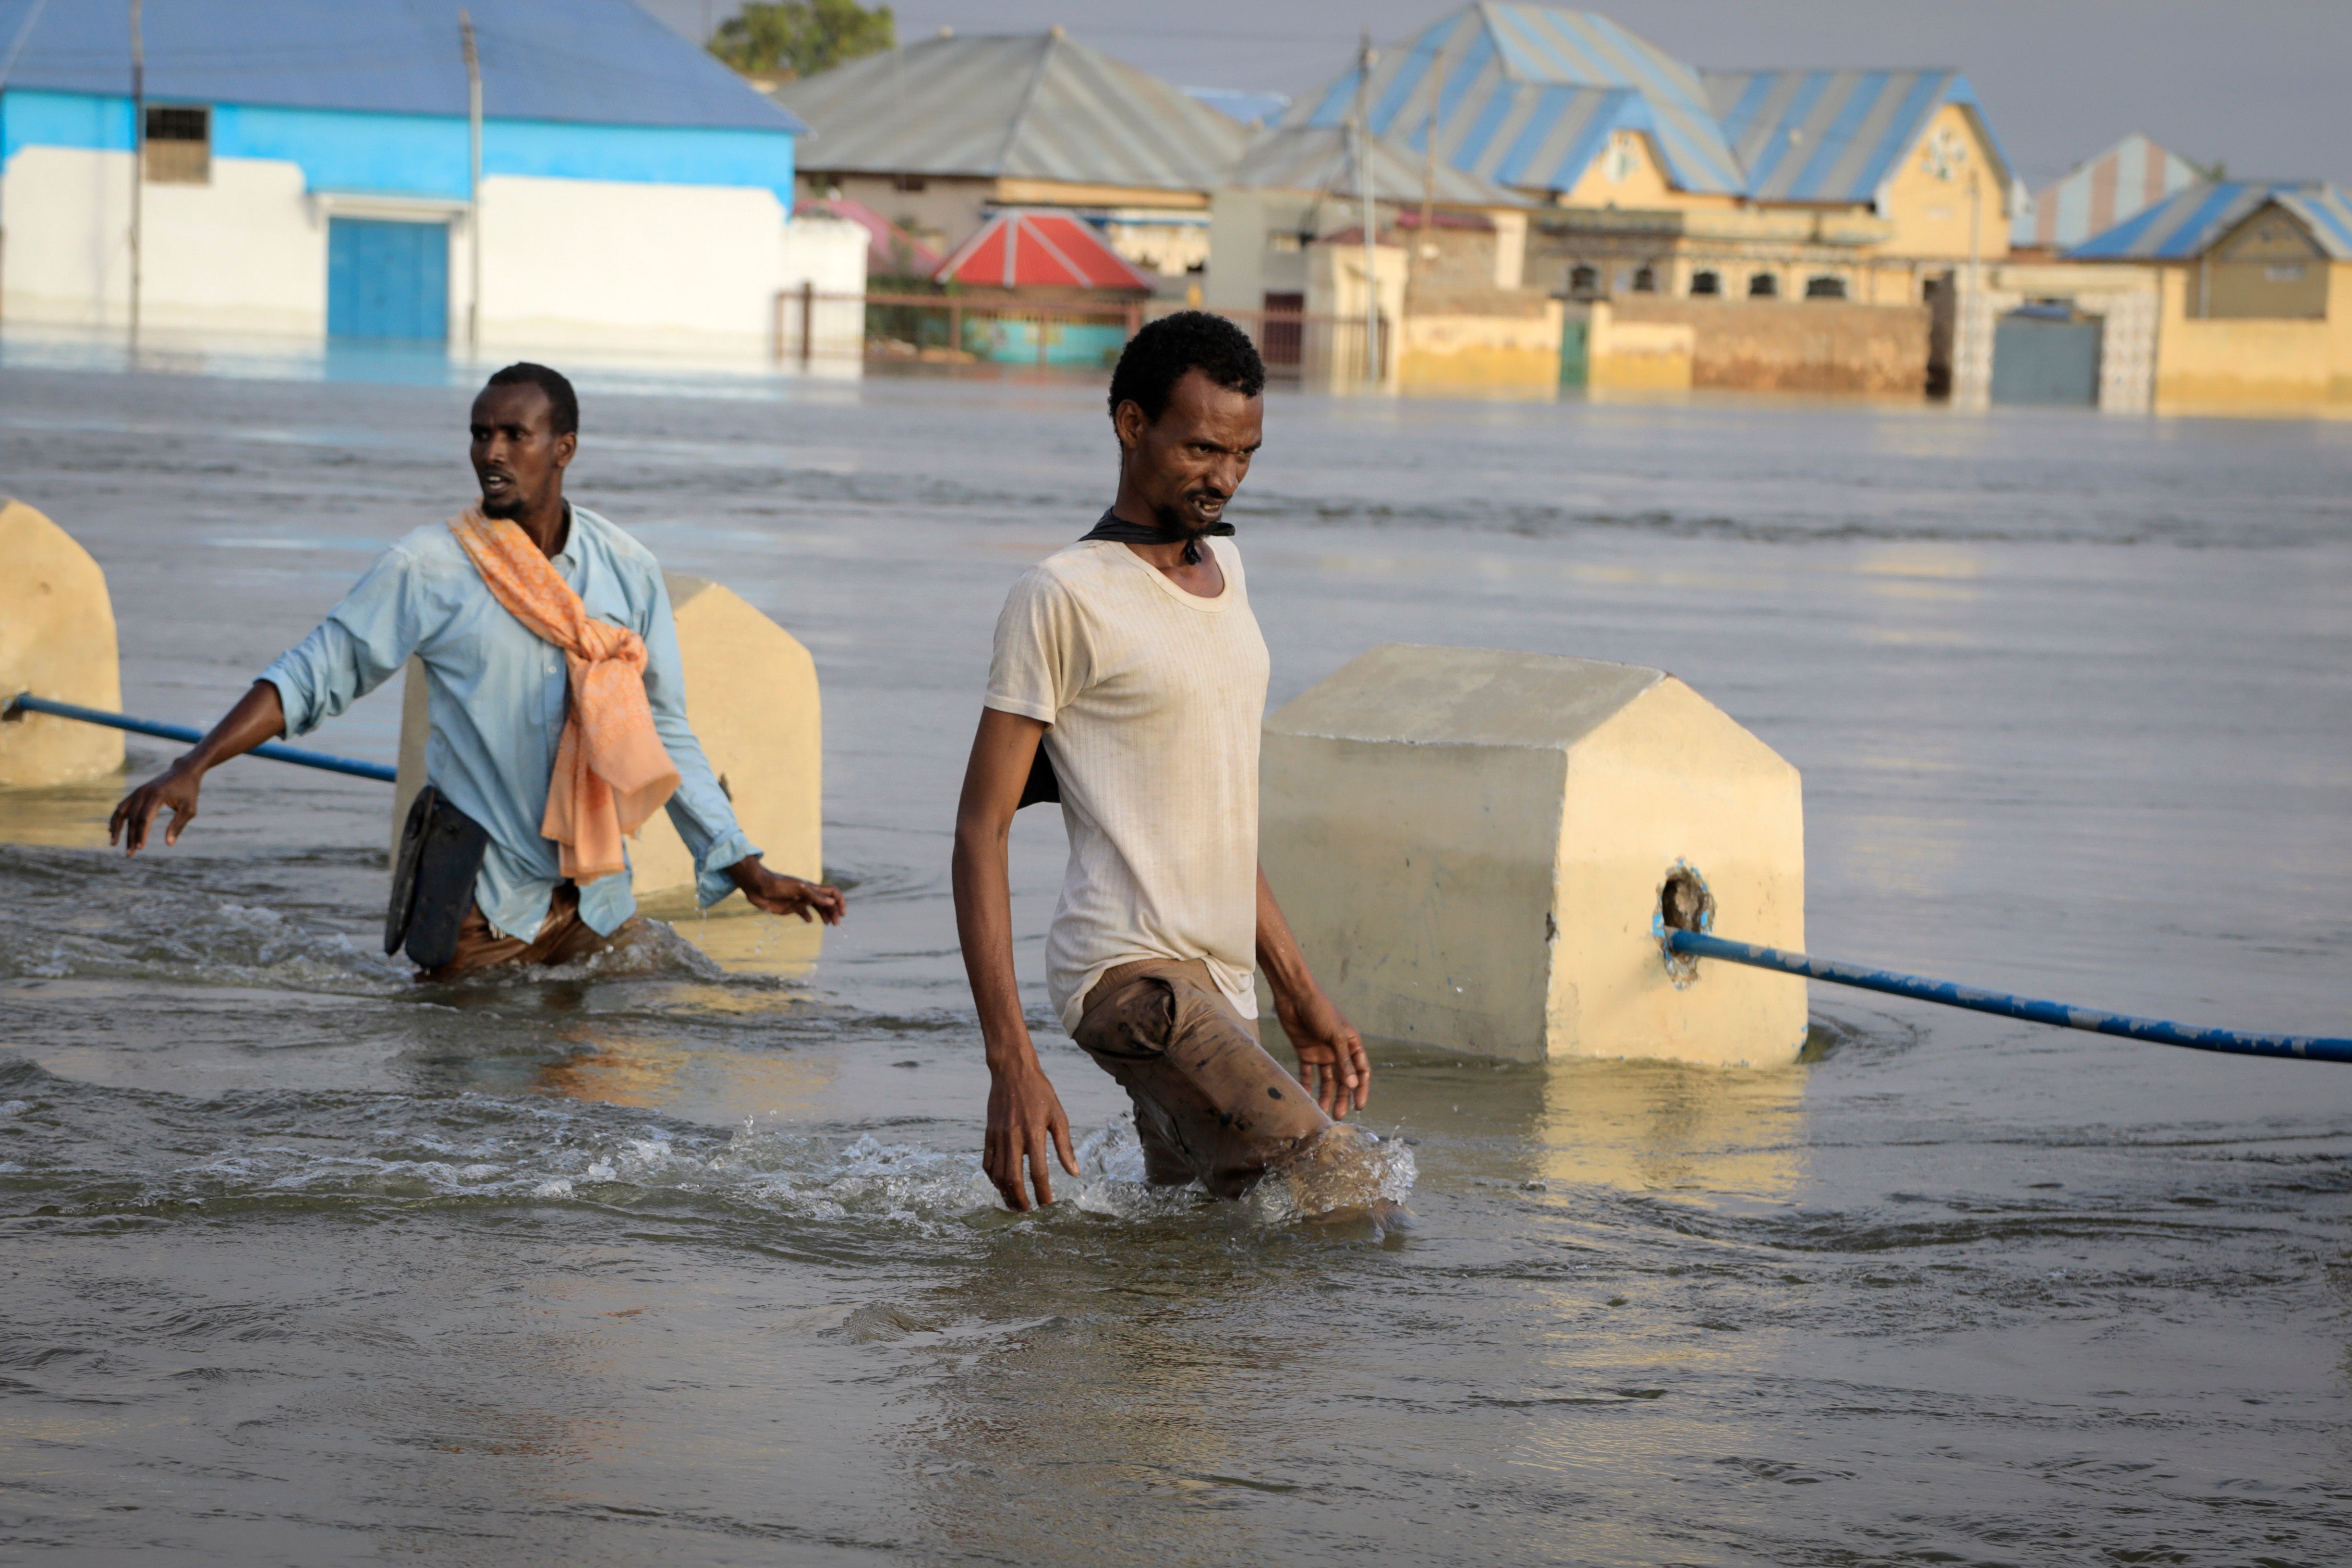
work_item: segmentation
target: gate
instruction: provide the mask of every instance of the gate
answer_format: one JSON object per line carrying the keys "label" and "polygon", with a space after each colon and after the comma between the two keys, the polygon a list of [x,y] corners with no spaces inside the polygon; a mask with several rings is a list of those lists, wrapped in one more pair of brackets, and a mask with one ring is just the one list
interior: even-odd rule
{"label": "gate", "polygon": [[2002,316],[1996,327],[1990,392],[1991,402],[2001,404],[2095,405],[2098,400],[2103,324],[2097,318],[2077,319],[2069,309],[2029,306]]}
{"label": "gate", "polygon": [[331,216],[328,226],[328,330],[331,336],[442,342],[447,338],[449,232],[446,224],[366,219]]}

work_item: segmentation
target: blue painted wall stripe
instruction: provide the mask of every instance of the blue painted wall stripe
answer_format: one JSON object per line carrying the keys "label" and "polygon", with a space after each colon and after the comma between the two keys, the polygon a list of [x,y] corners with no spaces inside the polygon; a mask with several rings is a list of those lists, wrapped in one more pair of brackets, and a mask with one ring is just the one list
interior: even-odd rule
{"label": "blue painted wall stripe", "polygon": [[[215,106],[213,147],[215,156],[281,160],[300,165],[310,188],[464,200],[467,193],[468,130],[462,118],[220,104]],[[608,125],[491,119],[484,126],[485,174],[768,189],[791,211],[795,141],[790,133],[733,129]],[[0,161],[30,144],[111,151],[131,150],[131,106],[127,99],[11,90],[0,96]]]}

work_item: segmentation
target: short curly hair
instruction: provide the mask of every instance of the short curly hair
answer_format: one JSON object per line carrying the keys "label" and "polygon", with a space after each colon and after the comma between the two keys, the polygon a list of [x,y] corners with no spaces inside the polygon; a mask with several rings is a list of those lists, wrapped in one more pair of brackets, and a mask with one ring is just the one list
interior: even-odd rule
{"label": "short curly hair", "polygon": [[1113,373],[1108,402],[1114,417],[1121,403],[1135,401],[1149,420],[1155,423],[1166,410],[1177,382],[1189,371],[1198,369],[1214,384],[1253,398],[1262,394],[1266,378],[1262,358],[1246,332],[1227,318],[1202,310],[1183,310],[1145,324],[1127,344]]}
{"label": "short curly hair", "polygon": [[573,387],[565,376],[547,366],[530,362],[516,362],[492,374],[484,388],[532,384],[541,390],[550,403],[552,434],[559,436],[579,432],[579,405]]}

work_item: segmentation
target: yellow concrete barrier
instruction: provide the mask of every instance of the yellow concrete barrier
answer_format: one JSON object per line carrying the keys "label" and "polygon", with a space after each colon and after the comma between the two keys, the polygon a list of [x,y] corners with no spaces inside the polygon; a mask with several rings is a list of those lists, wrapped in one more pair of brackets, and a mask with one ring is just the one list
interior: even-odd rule
{"label": "yellow concrete barrier", "polygon": [[1285,707],[1265,723],[1261,777],[1261,860],[1312,966],[1349,1019],[1373,1041],[1518,1059],[1618,1056],[1753,1066],[1790,1062],[1801,1049],[1808,1024],[1805,987],[1783,976],[1668,959],[1657,934],[1663,904],[1683,900],[1723,935],[1801,951],[1803,943],[1802,805],[1798,771],[1678,679],[1657,669],[1533,654],[1391,644],[1371,650]]}
{"label": "yellow concrete barrier", "polygon": [[[103,572],[87,552],[41,512],[17,500],[0,501],[0,704],[21,693],[118,712],[121,704],[115,623]],[[121,768],[125,752],[121,731],[47,715],[29,714],[0,726],[0,787],[41,787],[89,780]]]}
{"label": "yellow concrete barrier", "polygon": [[[667,574],[684,665],[688,717],[741,824],[772,869],[814,880],[822,875],[822,731],[819,688],[812,657],[795,638],[722,584],[677,574]],[[695,874],[689,856],[665,813],[656,813],[629,848],[637,898],[665,908],[688,909]],[[427,712],[422,672],[413,660],[405,677],[399,777],[391,829],[395,838],[413,795],[424,783]]]}

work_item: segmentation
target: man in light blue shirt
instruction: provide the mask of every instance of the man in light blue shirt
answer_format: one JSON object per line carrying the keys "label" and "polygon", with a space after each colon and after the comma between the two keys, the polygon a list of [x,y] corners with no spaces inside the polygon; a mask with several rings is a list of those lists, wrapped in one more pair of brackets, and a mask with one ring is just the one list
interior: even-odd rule
{"label": "man in light blue shirt", "polygon": [[[574,887],[562,877],[558,844],[540,833],[570,697],[566,658],[501,605],[449,528],[436,522],[398,540],[306,639],[273,663],[236,707],[196,747],[117,806],[110,834],[136,855],[159,808],[173,812],[163,841],[173,845],[195,816],[200,782],[209,769],[272,738],[305,734],[417,658],[427,679],[429,728],[425,768],[428,782],[488,837],[456,959],[427,975],[445,979],[496,963],[571,962],[599,949],[632,918],[635,906],[626,872]],[[634,630],[645,644],[644,684],[656,731],[680,779],[666,807],[696,867],[698,900],[707,907],[738,888],[761,910],[837,923],[845,907],[838,889],[768,870],[740,826],[686,719],[682,667],[670,604],[656,558],[612,523],[563,500],[562,474],[577,447],[577,404],[568,381],[546,367],[520,363],[496,374],[472,409],[472,454],[487,516],[515,521],[581,599],[589,616]]]}

